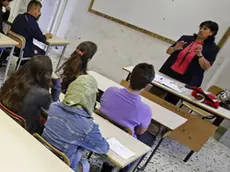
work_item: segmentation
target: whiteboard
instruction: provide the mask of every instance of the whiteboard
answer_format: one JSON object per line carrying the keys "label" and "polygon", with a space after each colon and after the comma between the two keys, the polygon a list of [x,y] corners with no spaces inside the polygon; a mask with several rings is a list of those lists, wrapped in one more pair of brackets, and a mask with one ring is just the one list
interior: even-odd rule
{"label": "whiteboard", "polygon": [[207,20],[212,20],[218,23],[220,28],[217,37],[216,37],[218,42],[227,30],[230,25],[230,0],[92,0],[93,4],[92,5],[91,10],[101,13],[122,21],[128,23],[156,34],[174,40],[176,40],[185,34],[191,35],[198,32],[199,26],[200,23]]}

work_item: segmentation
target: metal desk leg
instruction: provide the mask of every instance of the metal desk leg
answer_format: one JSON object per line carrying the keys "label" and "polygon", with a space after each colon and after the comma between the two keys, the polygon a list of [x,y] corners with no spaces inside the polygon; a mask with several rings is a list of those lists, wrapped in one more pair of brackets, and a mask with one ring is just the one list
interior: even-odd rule
{"label": "metal desk leg", "polygon": [[213,123],[213,125],[217,126],[217,127],[221,124],[224,119],[223,117],[217,116]]}
{"label": "metal desk leg", "polygon": [[94,152],[90,152],[87,158],[89,160],[91,157],[93,153]]}
{"label": "metal desk leg", "polygon": [[121,169],[120,168],[116,167],[114,167],[111,172],[117,172]]}
{"label": "metal desk leg", "polygon": [[2,85],[4,83],[7,78],[8,73],[11,62],[13,55],[15,47],[12,47],[11,50],[7,64],[4,76],[3,81]]}
{"label": "metal desk leg", "polygon": [[158,143],[153,151],[143,166],[139,169],[136,171],[144,171],[148,164],[152,158],[153,156],[156,152],[161,144],[165,137],[162,137]]}
{"label": "metal desk leg", "polygon": [[61,62],[63,57],[64,57],[64,54],[67,46],[66,44],[63,48],[62,52],[57,65],[56,67],[56,71],[57,70]]}
{"label": "metal desk leg", "polygon": [[184,162],[187,162],[194,153],[195,152],[191,150],[184,160]]}
{"label": "metal desk leg", "polygon": [[48,45],[45,55],[47,56],[50,50],[50,47],[52,46]]}

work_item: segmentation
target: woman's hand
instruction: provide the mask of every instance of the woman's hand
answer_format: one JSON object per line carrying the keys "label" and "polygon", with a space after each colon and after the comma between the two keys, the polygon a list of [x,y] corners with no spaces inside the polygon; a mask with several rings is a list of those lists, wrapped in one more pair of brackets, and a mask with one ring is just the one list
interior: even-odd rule
{"label": "woman's hand", "polygon": [[179,42],[178,41],[174,47],[169,47],[166,52],[166,53],[170,55],[176,51],[184,49],[183,48],[183,46],[188,42],[180,41]]}
{"label": "woman's hand", "polygon": [[202,45],[198,45],[195,49],[195,52],[198,57],[202,57],[204,55],[202,54],[203,46]]}
{"label": "woman's hand", "polygon": [[181,41],[179,43],[178,41],[174,47],[175,50],[182,50],[184,45],[188,42]]}

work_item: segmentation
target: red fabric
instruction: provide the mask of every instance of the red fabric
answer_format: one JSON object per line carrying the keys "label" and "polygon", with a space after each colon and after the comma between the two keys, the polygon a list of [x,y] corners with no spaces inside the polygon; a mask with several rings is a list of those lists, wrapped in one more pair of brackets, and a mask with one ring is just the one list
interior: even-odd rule
{"label": "red fabric", "polygon": [[196,98],[199,98],[199,94],[205,95],[204,96],[205,98],[203,102],[204,103],[212,107],[217,108],[219,107],[219,102],[214,95],[210,94],[206,94],[201,88],[195,88],[192,92],[192,96]]}
{"label": "red fabric", "polygon": [[[195,55],[195,50],[198,45],[202,45],[202,43],[197,41],[193,42],[188,46],[180,52],[175,62],[174,63],[171,67],[171,69],[172,69],[176,72],[180,74],[184,74],[186,71],[193,58],[194,58],[196,54]],[[183,58],[184,60],[182,63]]]}

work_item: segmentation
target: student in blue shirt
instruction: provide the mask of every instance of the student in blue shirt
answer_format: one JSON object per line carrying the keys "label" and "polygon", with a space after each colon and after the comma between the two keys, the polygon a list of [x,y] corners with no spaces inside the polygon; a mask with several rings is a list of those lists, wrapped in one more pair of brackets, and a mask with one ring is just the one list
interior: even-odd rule
{"label": "student in blue shirt", "polygon": [[[24,57],[32,57],[35,55],[44,55],[45,53],[44,51],[37,47],[33,44],[33,39],[35,39],[41,42],[45,43],[47,39],[52,38],[52,34],[51,33],[43,34],[37,22],[37,21],[41,15],[41,10],[42,6],[41,2],[40,2],[36,0],[31,0],[33,1],[30,1],[27,7],[27,12],[23,14],[19,14],[15,19],[11,27],[11,30],[16,33],[25,37],[26,41],[26,43],[24,51]],[[5,52],[2,56],[3,61],[9,55]],[[15,53],[17,57],[19,54],[19,49],[15,49]]]}

